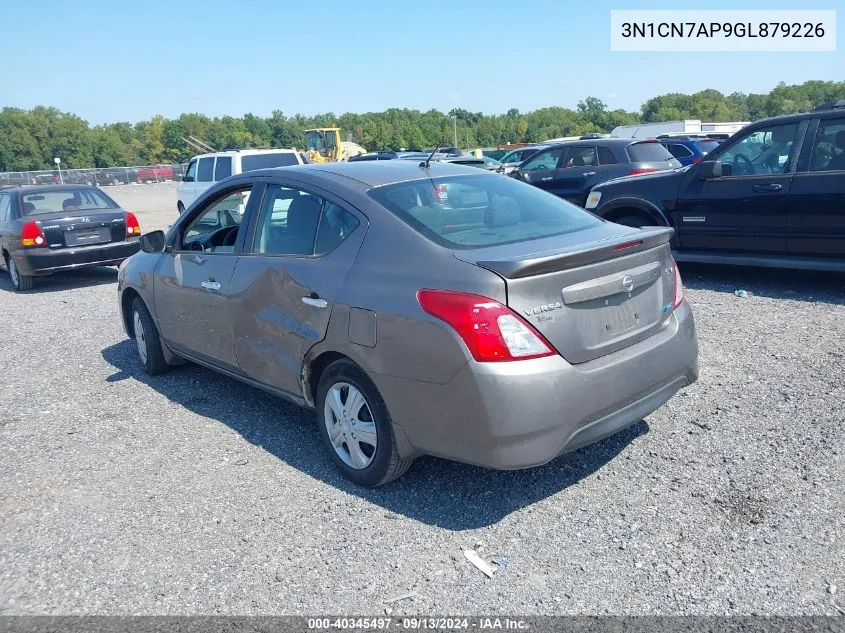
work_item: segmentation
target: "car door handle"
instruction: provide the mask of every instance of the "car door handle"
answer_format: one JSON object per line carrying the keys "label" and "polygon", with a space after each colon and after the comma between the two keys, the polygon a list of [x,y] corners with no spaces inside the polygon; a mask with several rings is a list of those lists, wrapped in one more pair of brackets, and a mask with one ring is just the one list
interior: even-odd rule
{"label": "car door handle", "polygon": [[307,297],[302,297],[302,301],[304,304],[319,308],[327,308],[328,302],[324,299],[318,297],[306,296]]}
{"label": "car door handle", "polygon": [[596,172],[587,172],[582,175],[585,177],[587,177],[592,176],[596,174]]}
{"label": "car door handle", "polygon": [[544,182],[550,181],[554,178],[550,176],[546,177],[544,177],[540,179],[543,183]]}
{"label": "car door handle", "polygon": [[754,192],[758,192],[762,193],[767,192],[776,192],[782,190],[782,184],[773,183],[771,184],[758,184],[753,186],[752,189]]}
{"label": "car door handle", "polygon": [[201,282],[201,286],[206,289],[212,291],[216,291],[221,288],[221,284],[213,280],[209,280]]}

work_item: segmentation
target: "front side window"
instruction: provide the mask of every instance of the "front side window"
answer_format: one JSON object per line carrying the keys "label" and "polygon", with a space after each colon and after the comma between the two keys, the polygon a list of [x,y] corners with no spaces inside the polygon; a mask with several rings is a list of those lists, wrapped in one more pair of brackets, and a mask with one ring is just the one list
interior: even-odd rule
{"label": "front side window", "polygon": [[810,171],[845,171],[845,118],[821,120],[814,142],[810,162]]}
{"label": "front side window", "polygon": [[196,180],[197,172],[198,160],[192,160],[189,164],[185,177],[185,181],[189,182],[193,182]]}
{"label": "front side window", "polygon": [[214,157],[207,157],[199,160],[197,175],[197,182],[213,182],[214,178]]}
{"label": "front side window", "polygon": [[611,149],[605,146],[599,146],[598,151],[599,161],[601,165],[611,165],[619,163],[616,158]]}
{"label": "front side window", "polygon": [[795,151],[798,128],[798,122],[785,124],[768,126],[760,128],[746,134],[724,151],[720,153],[716,159],[722,163],[723,176],[742,176],[786,173],[790,170]]}
{"label": "front side window", "polygon": [[6,195],[0,195],[0,223],[6,223],[9,219],[11,204],[11,200],[10,196]]}
{"label": "front side window", "polygon": [[524,173],[532,171],[555,169],[565,150],[564,146],[540,152],[525,162],[520,167],[520,171]]}
{"label": "front side window", "polygon": [[246,186],[233,191],[230,191],[207,204],[204,208],[188,225],[183,233],[182,246],[183,250],[198,250],[210,252],[233,252],[238,230],[242,220],[251,188]]}
{"label": "front side window", "polygon": [[376,187],[369,191],[370,196],[425,237],[442,246],[454,249],[469,249],[521,242],[581,231],[599,225],[602,221],[584,210],[540,189],[517,180],[493,174],[483,174],[476,176],[458,176],[411,181]]}
{"label": "front side window", "polygon": [[301,190],[271,184],[267,189],[260,210],[253,253],[265,255],[296,256],[322,255],[331,252],[357,228],[359,222],[353,214],[320,197]]}
{"label": "front side window", "polygon": [[596,153],[595,147],[571,147],[565,158],[564,168],[577,167],[594,166],[598,164],[598,159]]}

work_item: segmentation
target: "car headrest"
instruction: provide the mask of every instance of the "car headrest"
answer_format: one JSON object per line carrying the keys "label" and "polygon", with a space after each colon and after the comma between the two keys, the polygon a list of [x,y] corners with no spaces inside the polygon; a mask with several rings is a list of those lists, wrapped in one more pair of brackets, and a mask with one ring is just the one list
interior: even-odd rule
{"label": "car headrest", "polygon": [[24,214],[27,214],[33,212],[36,208],[34,204],[30,202],[24,202],[22,206],[22,210]]}
{"label": "car headrest", "polygon": [[787,125],[782,125],[773,128],[771,138],[773,143],[787,143],[793,140],[795,131],[794,127]]}
{"label": "car headrest", "polygon": [[293,199],[289,207],[287,215],[287,229],[289,233],[301,232],[304,234],[316,232],[320,211],[320,201],[315,197],[308,195],[302,195]]}
{"label": "car headrest", "polygon": [[845,130],[841,130],[836,133],[835,137],[835,145],[837,149],[845,150]]}
{"label": "car headrest", "polygon": [[436,232],[440,233],[443,227],[444,222],[442,210],[428,206],[416,206],[408,209],[407,213],[426,226]]}
{"label": "car headrest", "polygon": [[521,221],[521,214],[520,205],[512,198],[505,196],[498,196],[494,201],[490,208],[486,224],[491,227],[501,227],[516,224]]}
{"label": "car headrest", "polygon": [[62,206],[63,210],[67,210],[70,207],[78,207],[81,201],[77,198],[68,198],[63,201]]}

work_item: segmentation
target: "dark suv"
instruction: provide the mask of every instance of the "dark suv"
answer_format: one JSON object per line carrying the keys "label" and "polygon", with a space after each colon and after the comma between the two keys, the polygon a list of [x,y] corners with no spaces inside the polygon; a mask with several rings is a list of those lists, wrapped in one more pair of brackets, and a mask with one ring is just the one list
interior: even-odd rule
{"label": "dark suv", "polygon": [[662,144],[655,140],[623,138],[600,138],[556,143],[540,151],[522,163],[509,175],[546,190],[579,206],[583,206],[592,187],[607,180],[625,176],[679,168],[682,166]]}
{"label": "dark suv", "polygon": [[592,189],[585,207],[601,217],[629,226],[662,225],[676,228],[672,243],[678,261],[688,261],[845,271],[845,99],[821,106],[812,112],[764,119],[748,125],[710,153],[705,160],[679,170],[605,182]]}

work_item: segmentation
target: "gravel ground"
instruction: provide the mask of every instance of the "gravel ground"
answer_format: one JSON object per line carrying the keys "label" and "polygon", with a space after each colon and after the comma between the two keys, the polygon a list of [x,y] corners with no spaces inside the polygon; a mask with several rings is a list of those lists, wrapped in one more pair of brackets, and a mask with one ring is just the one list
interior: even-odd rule
{"label": "gravel ground", "polygon": [[[845,440],[845,277],[683,267],[699,329],[702,378],[645,421],[601,443],[529,471],[494,472],[428,458],[419,460],[400,482],[372,492],[354,488],[336,473],[320,446],[313,415],[249,387],[191,365],[150,380],[142,373],[133,343],[125,339],[117,316],[114,269],[99,269],[43,280],[31,294],[13,295],[6,274],[0,276],[0,311],[4,316],[0,416],[0,612],[7,614],[307,614],[332,613],[595,614],[845,614]],[[168,217],[154,204],[131,204],[132,186],[109,189],[122,204],[138,210],[145,228]],[[473,548],[502,565],[490,580],[463,559],[462,549]],[[171,185],[153,185],[164,202]],[[743,299],[732,294],[740,286],[752,293]]]}

